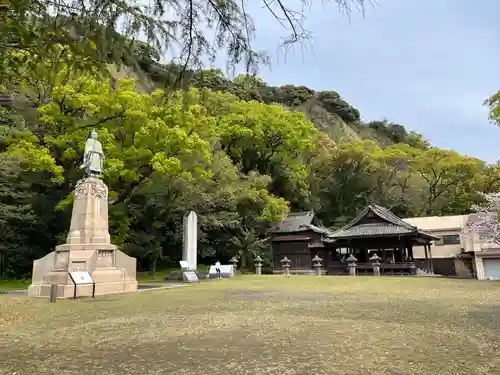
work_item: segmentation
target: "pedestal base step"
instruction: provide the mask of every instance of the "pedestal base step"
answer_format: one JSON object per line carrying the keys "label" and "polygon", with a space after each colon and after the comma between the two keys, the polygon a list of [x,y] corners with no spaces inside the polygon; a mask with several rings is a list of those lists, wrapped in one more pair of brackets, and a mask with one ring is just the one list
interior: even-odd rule
{"label": "pedestal base step", "polygon": [[[118,282],[96,283],[95,286],[95,296],[101,295],[121,293],[137,291],[137,281],[120,281]],[[47,284],[40,285],[31,285],[28,289],[28,296],[33,297],[38,297],[49,298],[50,296],[51,285]],[[75,285],[57,285],[57,298],[74,298]],[[85,297],[92,296],[93,286],[92,284],[88,284],[84,285],[76,285],[76,297]]]}

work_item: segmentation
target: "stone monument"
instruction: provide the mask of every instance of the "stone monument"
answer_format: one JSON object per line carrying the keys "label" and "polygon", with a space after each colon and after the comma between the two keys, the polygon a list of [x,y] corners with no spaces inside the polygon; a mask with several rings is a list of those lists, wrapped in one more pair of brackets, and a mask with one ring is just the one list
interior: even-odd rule
{"label": "stone monument", "polygon": [[[50,295],[51,285],[57,285],[57,298],[73,297],[74,285],[68,272],[85,271],[90,273],[95,284],[95,294],[99,295],[133,291],[137,291],[136,270],[136,259],[119,251],[116,245],[111,244],[108,226],[108,188],[99,177],[102,171],[104,156],[101,144],[97,139],[96,131],[90,131],[86,141],[83,163],[81,167],[85,172],[84,178],[77,182],[74,192],[74,198],[70,228],[65,244],[57,246],[55,250],[44,257],[34,261],[32,283],[28,289],[28,295],[36,297],[46,297]],[[91,296],[93,285],[80,285],[78,289],[78,296]]]}
{"label": "stone monument", "polygon": [[188,271],[197,271],[197,241],[198,233],[197,214],[193,211],[191,211],[185,215],[183,219],[183,249],[182,260],[188,262]]}

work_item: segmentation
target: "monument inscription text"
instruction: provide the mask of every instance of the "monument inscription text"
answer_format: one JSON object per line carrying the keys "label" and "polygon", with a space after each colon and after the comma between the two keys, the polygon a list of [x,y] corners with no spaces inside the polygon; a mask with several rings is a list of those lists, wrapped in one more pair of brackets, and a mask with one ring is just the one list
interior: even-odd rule
{"label": "monument inscription text", "polygon": [[97,254],[97,265],[101,267],[112,267],[113,265],[113,251],[107,250],[99,250]]}
{"label": "monument inscription text", "polygon": [[71,269],[72,272],[76,272],[85,271],[86,266],[86,262],[72,262]]}

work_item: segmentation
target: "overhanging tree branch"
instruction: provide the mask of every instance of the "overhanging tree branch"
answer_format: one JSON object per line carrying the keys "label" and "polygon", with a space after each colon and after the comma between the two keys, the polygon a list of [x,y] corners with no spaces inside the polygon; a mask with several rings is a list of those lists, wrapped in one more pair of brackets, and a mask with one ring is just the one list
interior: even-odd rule
{"label": "overhanging tree branch", "polygon": [[[190,68],[201,65],[205,56],[213,62],[222,49],[226,50],[228,68],[233,68],[243,61],[248,72],[255,72],[259,64],[269,62],[268,58],[254,49],[251,44],[255,34],[255,28],[247,8],[247,0],[153,0],[148,4],[139,4],[131,0],[28,0],[20,2],[11,2],[10,8],[4,14],[5,21],[0,26],[0,53],[10,49],[43,48],[55,43],[67,45],[74,49],[73,53],[92,58],[96,64],[121,63],[126,56],[132,59],[140,38],[181,66],[177,83],[182,79],[182,75]],[[304,26],[305,19],[304,8],[311,5],[309,0],[300,0],[298,7],[290,5],[291,0],[262,0],[263,6],[283,28],[290,30],[290,34],[283,39],[286,46],[309,39],[310,35]],[[330,0],[323,3],[338,5],[339,10],[349,15],[353,6],[362,12],[371,0]],[[178,55],[171,49],[175,46],[182,46]],[[210,43],[208,37],[213,32],[216,39]]]}

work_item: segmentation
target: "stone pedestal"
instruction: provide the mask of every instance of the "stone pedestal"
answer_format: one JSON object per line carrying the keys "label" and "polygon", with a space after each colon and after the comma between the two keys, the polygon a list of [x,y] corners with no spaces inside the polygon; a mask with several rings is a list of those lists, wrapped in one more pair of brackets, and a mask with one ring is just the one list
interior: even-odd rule
{"label": "stone pedestal", "polygon": [[[88,271],[96,283],[95,294],[99,295],[132,291],[137,291],[136,270],[136,259],[123,253],[114,245],[110,243],[110,237],[108,227],[108,190],[106,186],[99,178],[89,177],[78,182],[75,192],[70,230],[65,244],[57,246],[55,250],[44,257],[35,261],[33,267],[32,283],[28,289],[28,295],[35,297],[49,297],[52,284],[57,285],[57,298],[73,297],[74,285],[71,280],[68,273],[78,271]],[[81,285],[76,288],[78,296],[92,296],[92,285]]]}

